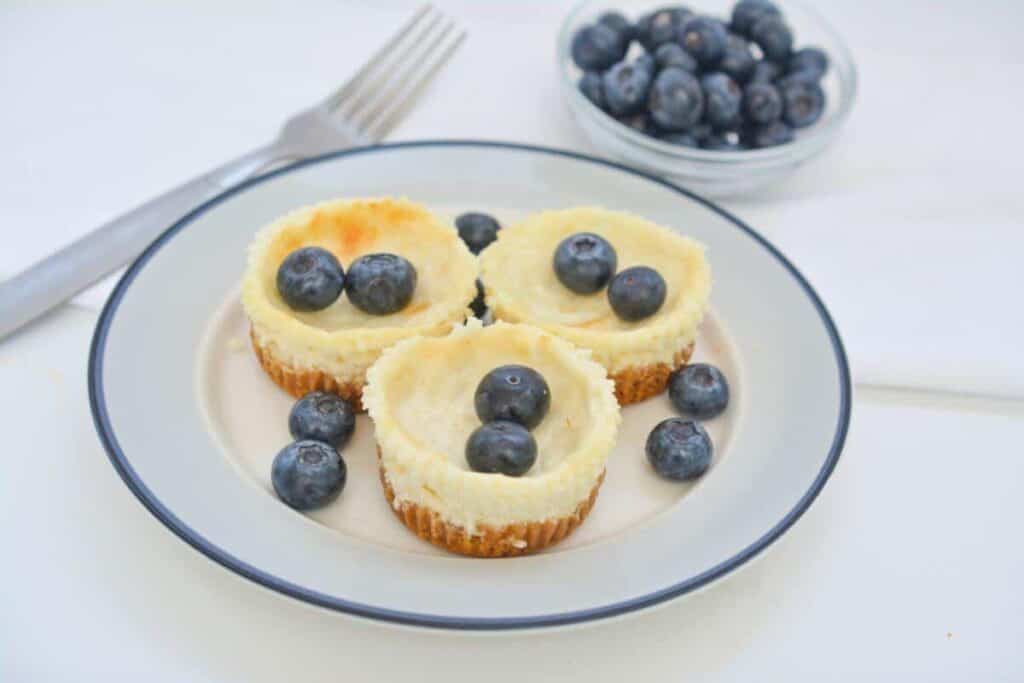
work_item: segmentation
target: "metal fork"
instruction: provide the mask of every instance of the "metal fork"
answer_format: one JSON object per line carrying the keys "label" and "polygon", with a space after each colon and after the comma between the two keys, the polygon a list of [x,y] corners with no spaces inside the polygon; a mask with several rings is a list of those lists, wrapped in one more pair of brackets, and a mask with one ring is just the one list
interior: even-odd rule
{"label": "metal fork", "polygon": [[434,74],[446,63],[465,37],[465,31],[434,7],[423,5],[350,79],[321,102],[288,118],[275,140],[163,194],[109,222],[0,285],[0,339],[130,262],[167,227],[206,199],[284,163],[299,160],[325,152],[378,142],[393,129]]}

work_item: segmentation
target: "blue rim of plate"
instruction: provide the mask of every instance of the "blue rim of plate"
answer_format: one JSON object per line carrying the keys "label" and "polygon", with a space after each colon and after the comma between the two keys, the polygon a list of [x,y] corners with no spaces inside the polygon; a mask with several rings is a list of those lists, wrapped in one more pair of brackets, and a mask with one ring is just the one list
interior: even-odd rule
{"label": "blue rim of plate", "polygon": [[[117,473],[146,509],[186,543],[224,567],[264,587],[314,605],[360,617],[405,625],[467,631],[508,630],[563,626],[616,616],[647,608],[696,590],[746,564],[786,532],[815,501],[837,464],[848,432],[851,409],[851,382],[847,356],[835,324],[819,296],[795,266],[763,236],[720,207],[684,188],[626,165],[575,152],[540,146],[479,140],[426,140],[355,148],[303,160],[249,180],[210,199],[168,228],[135,260],[120,279],[100,314],[91,344],[88,368],[88,386],[90,405],[97,433]],[[185,524],[152,493],[135,471],[118,442],[107,410],[103,381],[104,354],[109,328],[125,293],[138,274],[161,247],[210,208],[251,187],[306,166],[356,155],[423,147],[459,147],[507,150],[563,157],[607,167],[657,183],[717,213],[753,239],[784,266],[802,288],[818,312],[833,347],[840,381],[840,413],[832,442],[823,465],[807,491],[778,523],[745,549],[708,570],[660,590],[617,603],[576,611],[525,617],[472,618],[415,613],[380,608],[342,599],[300,586],[263,571],[222,550]]]}

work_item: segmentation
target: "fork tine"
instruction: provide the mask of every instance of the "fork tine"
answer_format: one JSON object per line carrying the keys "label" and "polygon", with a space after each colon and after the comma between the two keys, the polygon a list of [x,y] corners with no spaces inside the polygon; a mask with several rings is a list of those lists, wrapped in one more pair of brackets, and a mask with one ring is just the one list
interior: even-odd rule
{"label": "fork tine", "polygon": [[415,50],[408,54],[401,69],[393,69],[388,79],[379,87],[372,89],[349,115],[353,123],[358,127],[364,129],[378,117],[397,99],[416,75],[419,68],[425,63],[429,63],[431,57],[456,28],[455,21],[445,20],[439,31],[433,33],[425,32]]}
{"label": "fork tine", "polygon": [[437,41],[436,29],[440,23],[444,32],[443,24],[446,20],[443,14],[437,12],[429,19],[425,21],[426,27],[417,27],[413,34],[387,57],[387,62],[382,64],[378,73],[350,91],[346,100],[338,105],[336,112],[356,126],[360,120],[367,121],[366,111],[378,108],[381,101],[387,101],[394,88],[393,84],[405,73],[416,66],[432,48]]}
{"label": "fork tine", "polygon": [[385,109],[382,114],[366,126],[366,132],[369,138],[374,141],[381,139],[389,133],[412,104],[420,93],[461,44],[466,35],[465,31],[459,30],[455,36],[440,52],[433,62],[427,62],[425,67],[419,71],[415,78],[399,95],[398,99]]}
{"label": "fork tine", "polygon": [[342,104],[355,88],[362,84],[366,79],[396,47],[403,42],[426,15],[434,10],[432,5],[426,4],[419,7],[415,13],[376,51],[354,75],[326,98],[323,103],[327,110],[332,111]]}

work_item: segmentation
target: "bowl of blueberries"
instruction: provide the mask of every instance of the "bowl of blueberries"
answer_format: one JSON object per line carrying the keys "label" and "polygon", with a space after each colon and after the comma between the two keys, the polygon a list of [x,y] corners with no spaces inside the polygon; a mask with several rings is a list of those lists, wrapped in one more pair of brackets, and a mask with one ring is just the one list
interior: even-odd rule
{"label": "bowl of blueberries", "polygon": [[702,6],[665,6],[649,0],[584,0],[565,19],[558,38],[558,55],[563,91],[571,113],[592,144],[613,158],[660,175],[703,193],[718,196],[747,192],[780,179],[825,149],[848,117],[856,97],[857,75],[850,53],[840,37],[814,10],[793,0],[698,0]]}

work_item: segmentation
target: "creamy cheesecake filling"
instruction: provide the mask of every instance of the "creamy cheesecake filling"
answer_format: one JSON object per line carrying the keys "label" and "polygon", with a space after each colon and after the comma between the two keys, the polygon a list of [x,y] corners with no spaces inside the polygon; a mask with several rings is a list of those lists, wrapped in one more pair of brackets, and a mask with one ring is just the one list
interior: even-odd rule
{"label": "creamy cheesecake filling", "polygon": [[[247,271],[243,283],[242,299],[258,342],[273,349],[275,356],[296,368],[317,368],[341,377],[359,377],[385,347],[410,336],[444,334],[465,319],[469,303],[475,298],[476,260],[451,227],[440,222],[424,208],[406,201],[384,199],[376,200],[336,200],[297,210],[261,230],[250,247]],[[417,284],[411,303],[399,313],[383,316],[370,315],[354,307],[344,294],[328,308],[315,312],[295,312],[282,299],[276,288],[276,272],[289,253],[303,246],[319,246],[333,253],[346,269],[358,256],[380,252],[395,253],[408,259],[417,270]]]}
{"label": "creamy cheesecake filling", "polygon": [[[536,328],[499,323],[484,328],[473,319],[446,337],[408,339],[386,351],[370,370],[363,400],[375,424],[384,472],[399,504],[408,501],[434,509],[447,521],[473,532],[481,523],[494,526],[559,518],[572,514],[597,483],[613,445],[620,417],[612,386],[603,368],[570,344]],[[544,420],[532,431],[538,446],[538,460],[528,473],[519,478],[472,472],[465,461],[465,441],[480,423],[473,406],[474,393],[481,378],[497,366],[514,363],[526,365],[543,374],[551,390],[551,406]]]}
{"label": "creamy cheesecake filling", "polygon": [[[499,232],[498,240],[481,253],[481,278],[485,284],[487,301],[497,318],[539,326],[594,352],[595,358],[612,373],[628,368],[671,362],[674,355],[693,342],[710,294],[711,274],[702,245],[669,229],[633,215],[596,208],[579,208],[540,213]],[[604,290],[592,295],[579,295],[566,288],[556,277],[552,263],[556,247],[563,239],[577,232],[593,232],[607,239],[617,252],[619,270],[642,264],[656,269],[666,281],[667,293],[664,305],[654,316],[637,322],[622,321],[613,313]]]}

